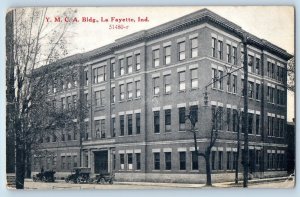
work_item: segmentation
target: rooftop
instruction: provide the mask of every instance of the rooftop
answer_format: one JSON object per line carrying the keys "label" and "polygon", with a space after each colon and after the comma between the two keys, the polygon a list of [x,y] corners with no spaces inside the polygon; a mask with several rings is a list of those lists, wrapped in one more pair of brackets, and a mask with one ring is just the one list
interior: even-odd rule
{"label": "rooftop", "polygon": [[116,40],[112,43],[90,51],[83,53],[77,54],[63,58],[55,62],[54,64],[62,64],[74,62],[84,62],[88,60],[99,56],[104,55],[112,51],[116,48],[119,48],[139,42],[150,40],[164,34],[171,34],[174,30],[184,28],[188,28],[193,25],[198,25],[202,23],[207,22],[215,24],[233,33],[238,37],[241,38],[245,35],[247,35],[248,44],[256,46],[277,55],[283,59],[288,60],[293,57],[293,56],[283,49],[277,46],[266,40],[259,38],[248,32],[247,32],[237,25],[211,11],[207,9],[202,9],[197,11],[181,17],[163,24],[154,27],[149,29],[136,32],[125,36]]}

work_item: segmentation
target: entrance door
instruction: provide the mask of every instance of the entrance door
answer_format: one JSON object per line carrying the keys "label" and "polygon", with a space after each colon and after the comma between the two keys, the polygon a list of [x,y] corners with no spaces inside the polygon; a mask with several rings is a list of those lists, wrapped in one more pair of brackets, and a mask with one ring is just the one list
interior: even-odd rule
{"label": "entrance door", "polygon": [[103,173],[108,173],[108,151],[106,150],[104,151],[98,151],[94,152],[94,159],[95,163],[94,167],[94,171],[96,174]]}

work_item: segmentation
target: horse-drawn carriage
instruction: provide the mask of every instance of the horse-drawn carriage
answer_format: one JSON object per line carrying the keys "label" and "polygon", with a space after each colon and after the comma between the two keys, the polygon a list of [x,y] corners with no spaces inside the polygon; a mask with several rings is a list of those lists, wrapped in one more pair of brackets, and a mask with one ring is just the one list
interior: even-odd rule
{"label": "horse-drawn carriage", "polygon": [[54,182],[55,180],[55,176],[54,178],[55,171],[51,170],[46,170],[48,171],[43,171],[35,175],[33,175],[33,180],[34,182],[38,181],[49,182]]}

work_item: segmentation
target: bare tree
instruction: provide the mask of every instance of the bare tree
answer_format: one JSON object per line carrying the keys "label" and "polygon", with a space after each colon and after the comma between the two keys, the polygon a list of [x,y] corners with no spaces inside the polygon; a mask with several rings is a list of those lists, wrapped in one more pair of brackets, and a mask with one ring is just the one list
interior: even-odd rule
{"label": "bare tree", "polygon": [[288,90],[293,91],[291,92],[295,92],[295,57],[291,58],[288,62],[287,67],[287,78],[288,76],[287,82],[287,86]]}
{"label": "bare tree", "polygon": [[[205,150],[201,152],[198,147],[197,138],[197,133],[200,131],[195,129],[195,127],[198,120],[194,117],[198,116],[196,113],[191,110],[189,114],[186,116],[186,120],[190,125],[190,129],[189,129],[193,134],[194,143],[195,151],[196,156],[199,157],[200,156],[204,158],[206,166],[206,186],[212,186],[211,171],[211,166],[210,157],[212,148],[215,144],[216,141],[218,137],[218,132],[219,128],[222,123],[222,115],[223,113],[222,108],[216,107],[217,108],[212,108],[211,126],[210,128],[208,127],[209,131],[210,130],[209,135],[210,133],[208,145],[206,146]],[[206,109],[209,107],[205,107],[203,110],[207,118],[207,113]]]}
{"label": "bare tree", "polygon": [[[66,37],[68,34],[69,23],[60,23],[54,26],[45,22],[45,18],[49,10],[41,8],[28,8],[24,9],[16,9],[12,10],[13,20],[12,24],[13,28],[13,37],[8,41],[7,46],[12,46],[12,56],[13,60],[7,66],[11,72],[8,80],[12,82],[8,84],[9,93],[11,98],[7,105],[11,105],[9,113],[10,118],[7,124],[10,125],[7,135],[14,135],[15,144],[16,189],[23,189],[26,166],[30,166],[30,160],[32,151],[40,145],[39,139],[48,133],[53,131],[53,129],[65,126],[67,122],[74,118],[74,113],[65,113],[53,106],[48,96],[49,84],[53,84],[54,80],[59,77],[60,73],[55,71],[56,68],[54,62],[58,59],[68,54]],[[61,14],[67,16],[71,16],[75,14],[77,10],[67,9]]]}

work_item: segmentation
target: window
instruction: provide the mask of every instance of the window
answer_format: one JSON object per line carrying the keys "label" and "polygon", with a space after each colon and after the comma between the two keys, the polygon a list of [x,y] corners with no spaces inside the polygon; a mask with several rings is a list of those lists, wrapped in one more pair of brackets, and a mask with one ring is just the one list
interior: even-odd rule
{"label": "window", "polygon": [[230,131],[231,130],[230,125],[231,127],[231,109],[229,108],[227,108],[227,121],[226,119],[227,125],[227,131]]}
{"label": "window", "polygon": [[171,130],[171,109],[166,109],[165,112],[165,132],[170,132]]}
{"label": "window", "polygon": [[272,127],[271,122],[271,118],[269,115],[267,118],[267,126],[268,136],[271,136],[271,131]]}
{"label": "window", "polygon": [[198,170],[199,169],[198,162],[198,157],[196,153],[196,151],[192,151],[191,154],[192,160],[191,158],[192,162],[191,161],[192,165],[192,170]]}
{"label": "window", "polygon": [[112,128],[111,126],[112,130],[112,137],[115,137],[116,135],[116,123],[115,118],[112,118]]}
{"label": "window", "polygon": [[120,87],[120,101],[126,100],[125,99],[125,86],[126,85],[122,84],[118,87]]}
{"label": "window", "polygon": [[124,115],[121,115],[120,118],[120,136],[124,136]]}
{"label": "window", "polygon": [[273,62],[271,65],[271,77],[274,78],[275,78],[275,64]]}
{"label": "window", "polygon": [[223,43],[220,39],[218,42],[218,58],[222,60],[223,58]]}
{"label": "window", "polygon": [[105,81],[106,79],[105,66],[101,66],[103,67],[95,68],[93,70],[94,78],[94,82],[95,84],[98,83]]}
{"label": "window", "polygon": [[267,76],[270,77],[271,77],[271,65],[272,63],[271,62],[267,62]]}
{"label": "window", "polygon": [[218,170],[222,170],[223,168],[222,163],[223,165],[223,151],[219,151],[218,154]]}
{"label": "window", "polygon": [[212,52],[212,57],[216,57],[216,38],[212,38],[212,44],[211,42]]}
{"label": "window", "polygon": [[96,136],[94,137],[99,138],[100,138],[101,134],[100,131],[101,133],[100,128],[100,120],[95,120],[95,132]]}
{"label": "window", "polygon": [[85,81],[85,86],[88,86],[88,80],[89,82],[88,77],[88,71],[84,71]]}
{"label": "window", "polygon": [[164,64],[167,65],[171,63],[171,46],[168,46],[164,48]]}
{"label": "window", "polygon": [[111,90],[111,103],[113,103],[113,105],[116,101],[115,91],[115,87],[112,87]]}
{"label": "window", "polygon": [[233,92],[233,93],[237,93],[237,76],[235,75],[233,75],[233,85],[232,83],[233,89],[232,88]]}
{"label": "window", "polygon": [[232,160],[231,155],[232,157],[231,151],[227,151],[227,168],[225,169],[229,170],[233,169],[231,168]]}
{"label": "window", "polygon": [[256,135],[260,135],[260,115],[256,114]]}
{"label": "window", "polygon": [[61,156],[61,169],[65,169],[66,161],[66,157],[65,156]]}
{"label": "window", "polygon": [[141,68],[140,58],[140,54],[137,54],[135,55],[136,59],[136,71],[139,71]]}
{"label": "window", "polygon": [[72,107],[72,105],[71,96],[68,96],[67,99],[67,108],[69,111]]}
{"label": "window", "polygon": [[179,152],[179,158],[180,166],[180,170],[186,170],[186,152]]}
{"label": "window", "polygon": [[212,151],[211,154],[211,168],[212,170],[216,170],[215,161],[216,163],[215,159],[216,155],[216,151]]}
{"label": "window", "polygon": [[172,166],[171,157],[171,152],[165,152],[165,170],[171,170]]}
{"label": "window", "polygon": [[179,52],[178,57],[180,61],[185,59],[185,42],[181,42],[179,43],[178,44]]}
{"label": "window", "polygon": [[193,119],[195,122],[195,123],[198,122],[198,106],[196,105],[192,105],[194,106],[190,106],[190,114]]}
{"label": "window", "polygon": [[89,105],[88,93],[87,93],[85,94],[84,95],[84,101],[87,108]]}
{"label": "window", "polygon": [[238,127],[237,129],[238,125],[239,127],[238,120],[238,111],[235,109],[233,109],[232,114],[232,130],[235,132],[237,132]]}
{"label": "window", "polygon": [[231,80],[231,73],[226,74],[228,75],[227,78],[227,92],[231,92],[232,91]]}
{"label": "window", "polygon": [[235,170],[237,166],[236,163],[237,165],[237,160],[238,160],[237,156],[237,152],[233,152],[233,163],[232,167],[233,165],[233,170]]}
{"label": "window", "polygon": [[260,100],[260,96],[259,98],[260,94],[260,84],[256,84],[256,97],[255,95],[256,100]]}
{"label": "window", "polygon": [[226,62],[231,63],[231,46],[228,44],[226,44],[227,60],[228,61]]}
{"label": "window", "polygon": [[179,91],[185,91],[185,72],[180,72],[178,73],[179,75]]}
{"label": "window", "polygon": [[[245,58],[244,52],[243,51],[241,51],[241,64],[242,64],[242,66],[244,66],[244,58]],[[243,48],[240,48],[243,49]],[[243,46],[242,46],[243,47]]]}
{"label": "window", "polygon": [[100,93],[100,106],[104,106],[105,104],[105,90],[101,90]]}
{"label": "window", "polygon": [[158,67],[159,65],[159,49],[155,49],[157,50],[153,50],[153,65],[154,67]]}
{"label": "window", "polygon": [[111,77],[112,79],[116,77],[116,65],[114,60],[111,60]]}
{"label": "window", "polygon": [[140,98],[141,96],[140,83],[140,81],[136,81],[135,84],[136,82],[136,98]]}
{"label": "window", "polygon": [[77,95],[73,95],[73,105],[75,109],[77,106]]}
{"label": "window", "polygon": [[212,82],[213,82],[212,86],[213,88],[217,88],[217,83],[216,83],[218,79],[218,76],[217,69],[212,68]]}
{"label": "window", "polygon": [[127,164],[128,170],[132,170],[133,168],[133,154],[132,153],[128,153],[127,156]]}
{"label": "window", "polygon": [[254,98],[254,83],[250,81],[248,82],[249,88],[249,96],[248,94],[249,98]]}
{"label": "window", "polygon": [[155,77],[157,78],[153,78],[153,95],[159,95],[159,89],[160,91],[159,87],[160,83],[159,85],[159,77]]}
{"label": "window", "polygon": [[242,96],[245,96],[244,85],[244,79],[241,79],[241,92]]}
{"label": "window", "polygon": [[192,69],[191,72],[191,88],[193,89],[197,89],[198,87],[198,70],[196,69]]}
{"label": "window", "polygon": [[140,123],[140,113],[136,113],[136,134],[140,134],[140,128],[141,130]]}
{"label": "window", "polygon": [[179,107],[179,129],[180,131],[184,131],[185,129],[185,107],[181,107],[180,109]]}
{"label": "window", "polygon": [[133,69],[133,67],[132,62],[133,64],[132,60],[132,56],[128,56],[130,57],[127,57],[127,72],[128,74],[132,73]]}
{"label": "window", "polygon": [[198,38],[195,38],[191,39],[191,58],[193,58],[198,56]]}
{"label": "window", "polygon": [[249,113],[248,114],[248,133],[251,134],[253,133],[253,114]]}
{"label": "window", "polygon": [[164,78],[164,92],[165,94],[169,94],[171,91],[171,75],[165,75]]}
{"label": "window", "polygon": [[248,72],[249,72],[253,73],[254,71],[253,67],[254,61],[254,57],[250,55],[248,57]]}
{"label": "window", "polygon": [[219,78],[218,85],[218,89],[223,90],[223,71],[220,71],[219,69]]}
{"label": "window", "polygon": [[124,75],[125,73],[124,60],[125,59],[119,59],[119,72],[120,76]]}
{"label": "window", "polygon": [[159,111],[154,111],[154,133],[159,133],[160,131],[160,116]]}
{"label": "window", "polygon": [[128,115],[127,116],[127,125],[128,135],[132,135],[132,115],[130,114]]}
{"label": "window", "polygon": [[120,169],[123,170],[125,169],[125,159],[124,154],[120,154],[119,157],[120,155]]}
{"label": "window", "polygon": [[156,170],[160,170],[160,153],[154,153],[154,169]]}
{"label": "window", "polygon": [[100,120],[100,130],[101,128],[100,134],[101,138],[105,138],[106,137],[105,126],[105,119],[101,119],[103,120]]}
{"label": "window", "polygon": [[100,91],[96,91],[95,94],[95,102],[96,106],[101,106],[100,93]]}
{"label": "window", "polygon": [[57,137],[54,133],[52,136],[52,142],[56,142],[57,141]]}
{"label": "window", "polygon": [[141,160],[140,153],[135,153],[136,163],[136,170],[140,170],[141,168]]}
{"label": "window", "polygon": [[65,98],[61,98],[62,109],[65,110],[66,108],[66,102],[65,104],[66,99]]}
{"label": "window", "polygon": [[67,135],[67,139],[68,141],[72,140],[71,133],[68,133]]}
{"label": "window", "polygon": [[112,163],[112,167],[114,171],[116,168],[116,155],[114,151],[112,154],[113,159]]}
{"label": "window", "polygon": [[233,46],[232,49],[232,50],[233,64],[236,65],[237,65],[237,48]]}
{"label": "window", "polygon": [[255,67],[255,73],[259,75],[260,73],[260,59],[258,58],[256,58]]}
{"label": "window", "polygon": [[133,97],[133,83],[128,83],[127,86],[127,93],[128,99],[132,99]]}
{"label": "window", "polygon": [[77,167],[77,156],[73,156],[73,167]]}

